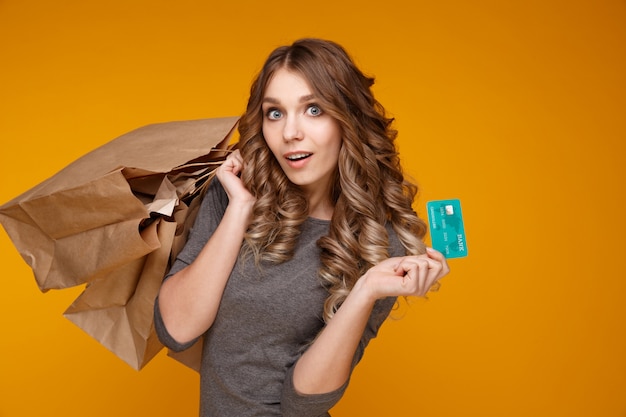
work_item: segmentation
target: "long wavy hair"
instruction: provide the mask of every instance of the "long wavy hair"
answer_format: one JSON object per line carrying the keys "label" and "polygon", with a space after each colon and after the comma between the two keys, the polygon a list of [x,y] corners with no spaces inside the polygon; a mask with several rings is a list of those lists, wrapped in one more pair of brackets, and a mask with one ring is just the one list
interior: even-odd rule
{"label": "long wavy hair", "polygon": [[382,105],[375,99],[371,90],[374,79],[363,74],[341,46],[331,41],[307,38],[298,40],[291,45],[277,48],[270,55],[252,85],[246,111],[239,122],[240,150],[247,167],[242,172],[242,182],[256,198],[252,220],[245,237],[244,248],[253,254],[258,265],[266,261],[277,263],[284,262],[292,257],[302,224],[308,216],[307,200],[299,188],[289,181],[265,141],[262,131],[263,120],[262,103],[266,88],[276,71],[283,68],[298,74],[308,81],[322,109],[339,123],[342,133],[342,143],[333,185],[329,191],[334,210],[328,235],[321,237],[317,243],[321,250],[321,266],[319,275],[329,294],[324,306],[324,320],[328,321],[334,314],[358,279],[371,267],[388,258],[389,238],[385,226],[389,221],[409,255],[422,254],[425,249],[422,239],[426,232],[426,226],[411,207],[418,190],[416,185],[405,179],[394,142],[397,134]]}

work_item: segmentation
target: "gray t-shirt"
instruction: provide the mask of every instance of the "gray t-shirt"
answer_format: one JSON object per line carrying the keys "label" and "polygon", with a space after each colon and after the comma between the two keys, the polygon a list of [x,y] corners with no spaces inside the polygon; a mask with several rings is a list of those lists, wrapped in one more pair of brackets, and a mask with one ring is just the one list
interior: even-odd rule
{"label": "gray t-shirt", "polygon": [[[321,284],[317,273],[320,266],[320,250],[316,243],[318,239],[328,233],[330,221],[308,218],[303,225],[293,259],[280,264],[263,264],[261,269],[257,268],[252,257],[239,257],[229,279],[214,323],[204,336],[201,370],[200,416],[233,416],[242,417],[253,416],[316,417],[329,415],[328,410],[337,403],[345,391],[347,384],[335,391],[317,395],[301,395],[295,391],[292,379],[294,364],[323,327],[323,306],[328,294]],[[228,203],[227,195],[216,178],[209,187],[185,248],[181,251],[168,276],[178,272],[194,260],[220,222]],[[354,365],[358,363],[369,340],[374,337],[395,303],[395,297],[377,301],[355,356]],[[175,351],[185,350],[196,341],[183,345],[176,342],[168,333],[161,318],[157,300],[155,304],[155,325],[157,333],[164,345]],[[405,252],[392,228],[387,226],[390,238],[390,256],[402,256]]]}

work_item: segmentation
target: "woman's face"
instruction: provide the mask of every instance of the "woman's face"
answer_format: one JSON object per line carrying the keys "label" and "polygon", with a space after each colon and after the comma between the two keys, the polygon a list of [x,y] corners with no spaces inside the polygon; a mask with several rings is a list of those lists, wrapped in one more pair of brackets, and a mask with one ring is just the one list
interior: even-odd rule
{"label": "woman's face", "polygon": [[317,104],[317,100],[307,81],[297,73],[285,69],[281,69],[276,72],[266,88],[262,105],[263,117],[263,134],[266,142],[288,178],[293,183],[301,187],[310,198],[314,195],[321,196],[328,192],[333,175],[337,167],[339,151],[342,143],[341,129],[337,121],[331,117]]}

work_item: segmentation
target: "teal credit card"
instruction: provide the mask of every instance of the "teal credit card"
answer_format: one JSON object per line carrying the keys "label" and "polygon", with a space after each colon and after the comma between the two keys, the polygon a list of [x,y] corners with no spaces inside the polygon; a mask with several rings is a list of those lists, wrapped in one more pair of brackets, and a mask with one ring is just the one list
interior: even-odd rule
{"label": "teal credit card", "polygon": [[460,200],[456,199],[440,200],[427,202],[427,206],[430,228],[432,247],[441,252],[448,258],[457,258],[467,256],[467,246],[461,207]]}

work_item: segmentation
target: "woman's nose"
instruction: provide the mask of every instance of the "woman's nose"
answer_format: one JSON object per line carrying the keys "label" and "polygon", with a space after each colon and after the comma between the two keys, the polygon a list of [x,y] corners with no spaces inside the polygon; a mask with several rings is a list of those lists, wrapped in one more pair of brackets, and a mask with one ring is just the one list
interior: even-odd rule
{"label": "woman's nose", "polygon": [[289,116],[285,118],[285,123],[283,127],[283,137],[285,141],[297,140],[302,138],[302,134],[300,124],[298,118],[294,116]]}

